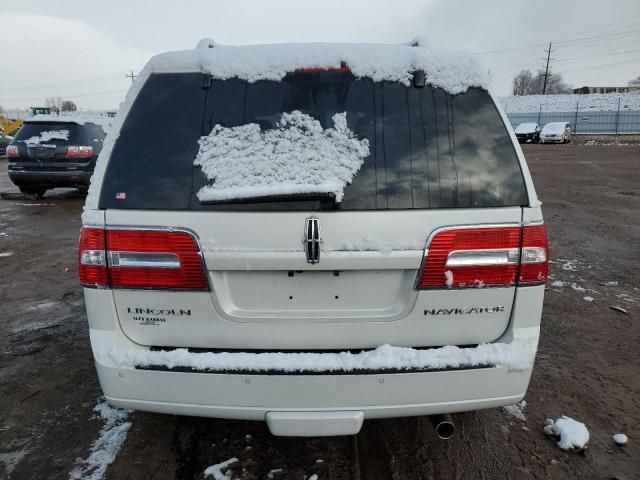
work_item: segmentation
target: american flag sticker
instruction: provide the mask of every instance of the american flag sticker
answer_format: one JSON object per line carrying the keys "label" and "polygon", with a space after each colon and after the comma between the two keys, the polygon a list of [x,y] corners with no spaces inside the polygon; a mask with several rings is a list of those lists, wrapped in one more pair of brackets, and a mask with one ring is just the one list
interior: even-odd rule
{"label": "american flag sticker", "polygon": [[117,192],[115,195],[115,199],[118,200],[125,200],[126,198],[126,192]]}

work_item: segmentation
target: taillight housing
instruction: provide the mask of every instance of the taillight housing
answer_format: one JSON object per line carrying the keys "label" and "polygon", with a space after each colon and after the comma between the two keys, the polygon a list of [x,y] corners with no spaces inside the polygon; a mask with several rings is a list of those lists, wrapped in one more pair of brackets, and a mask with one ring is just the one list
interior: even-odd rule
{"label": "taillight housing", "polygon": [[11,158],[15,158],[19,156],[18,147],[14,145],[10,145],[6,147],[6,151],[7,157]]}
{"label": "taillight housing", "polygon": [[208,283],[198,244],[194,235],[186,231],[134,229],[105,229],[88,227],[82,229],[78,254],[79,262],[80,281],[84,286],[116,288],[191,290],[209,290]]}
{"label": "taillight housing", "polygon": [[443,288],[459,288],[493,286],[512,286],[518,284],[531,284],[542,283],[546,281],[548,269],[548,251],[546,231],[543,225],[532,226],[478,227],[451,228],[442,230],[433,235],[426,251],[422,269],[416,285],[418,289]]}
{"label": "taillight housing", "polygon": [[93,146],[68,146],[66,156],[68,158],[89,158],[93,156]]}

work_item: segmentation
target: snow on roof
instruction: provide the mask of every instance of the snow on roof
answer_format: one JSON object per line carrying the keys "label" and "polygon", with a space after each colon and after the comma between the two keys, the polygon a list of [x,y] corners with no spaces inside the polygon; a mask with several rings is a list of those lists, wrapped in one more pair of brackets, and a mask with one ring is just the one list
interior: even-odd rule
{"label": "snow on roof", "polygon": [[94,115],[71,114],[51,115],[39,114],[25,120],[26,123],[33,122],[62,123],[75,123],[79,125],[83,125],[87,123],[93,123],[101,126],[105,129],[111,125],[113,118]]}
{"label": "snow on roof", "polygon": [[565,130],[567,122],[550,122],[546,124],[545,124],[542,130],[543,133],[561,133]]}
{"label": "snow on roof", "polygon": [[280,80],[289,72],[302,68],[339,68],[344,61],[356,77],[367,77],[377,81],[398,81],[409,86],[414,70],[425,70],[427,82],[434,86],[442,88],[453,94],[461,93],[474,86],[487,88],[489,81],[487,71],[470,53],[426,47],[424,39],[417,39],[411,44],[339,44],[321,43],[236,46],[216,45],[211,39],[203,39],[196,49],[163,53],[152,58],[146,67],[152,72],[180,72],[207,71],[215,78],[226,79],[236,77],[251,82],[262,80]]}
{"label": "snow on roof", "polygon": [[521,123],[516,127],[515,132],[518,133],[529,133],[534,132],[536,128],[539,125],[536,123]]}

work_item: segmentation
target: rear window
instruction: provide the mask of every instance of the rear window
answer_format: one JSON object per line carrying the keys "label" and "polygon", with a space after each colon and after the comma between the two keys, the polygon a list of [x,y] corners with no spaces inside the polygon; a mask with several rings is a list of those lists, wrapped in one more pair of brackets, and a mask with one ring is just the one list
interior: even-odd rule
{"label": "rear window", "polygon": [[[151,75],[130,110],[111,155],[101,189],[100,208],[183,210],[304,210],[326,208],[350,210],[452,208],[519,206],[528,203],[525,185],[515,150],[495,105],[485,90],[473,88],[462,94],[451,95],[440,89],[407,87],[397,82],[375,82],[370,79],[357,79],[349,73],[316,71],[289,74],[281,81],[260,81],[252,83],[237,79],[217,80],[196,73]],[[263,131],[275,128],[283,114],[297,110],[313,117],[326,129],[333,126],[333,115],[346,112],[347,127],[360,139],[368,139],[370,153],[349,185],[345,187],[343,201],[331,207],[320,201],[245,201],[207,205],[198,200],[196,193],[209,182],[198,166],[194,165],[200,137],[209,134],[215,125],[229,128],[251,123],[258,124]]]}
{"label": "rear window", "polygon": [[18,132],[15,137],[16,142],[63,145],[79,144],[100,141],[104,139],[105,133],[101,127],[97,124],[89,123],[82,125],[76,123],[52,122],[25,122]]}
{"label": "rear window", "polygon": [[70,144],[77,143],[80,135],[79,131],[80,129],[78,124],[74,123],[49,122],[47,123],[36,123],[26,122],[19,130],[15,138],[16,142],[22,141],[26,143],[36,143],[65,144]]}

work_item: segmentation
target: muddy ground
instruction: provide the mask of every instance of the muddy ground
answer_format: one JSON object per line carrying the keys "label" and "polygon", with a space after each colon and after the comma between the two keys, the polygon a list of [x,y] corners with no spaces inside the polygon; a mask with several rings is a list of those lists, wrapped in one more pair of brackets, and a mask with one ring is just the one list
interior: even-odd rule
{"label": "muddy ground", "polygon": [[[540,350],[528,394],[525,421],[508,416],[502,409],[456,414],[457,434],[447,442],[437,439],[427,418],[367,421],[358,437],[298,439],[272,437],[263,423],[168,416],[140,412],[131,415],[132,427],[122,449],[105,476],[116,479],[201,479],[206,466],[238,456],[233,478],[264,479],[272,469],[283,469],[273,478],[301,480],[313,474],[323,479],[544,478],[571,479],[609,478],[632,479],[640,476],[640,146],[531,145],[524,149],[541,198],[549,234],[553,264],[545,304]],[[15,479],[65,479],[80,459],[85,458],[103,423],[91,412],[101,393],[93,367],[82,295],[77,283],[75,253],[83,198],[73,191],[55,190],[40,200],[0,200],[0,477]],[[566,454],[541,432],[546,418],[565,414],[585,422],[592,436],[587,452]],[[0,161],[0,191],[17,192],[6,176],[6,161]],[[621,431],[630,437],[626,447],[614,446],[611,434]],[[609,306],[622,306],[629,315],[613,310]],[[566,282],[555,288],[552,282]]]}

